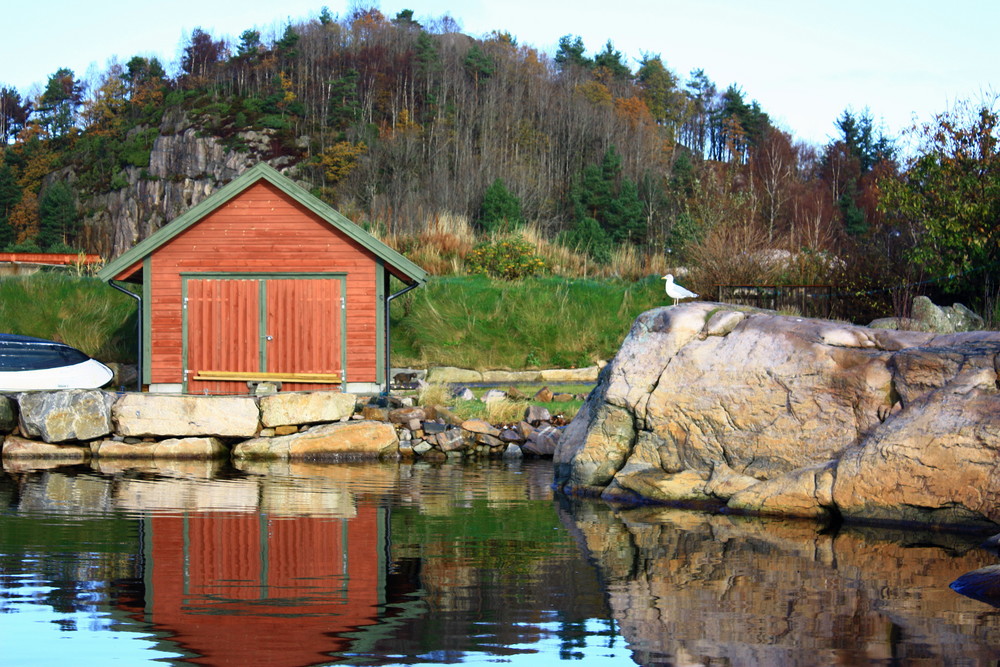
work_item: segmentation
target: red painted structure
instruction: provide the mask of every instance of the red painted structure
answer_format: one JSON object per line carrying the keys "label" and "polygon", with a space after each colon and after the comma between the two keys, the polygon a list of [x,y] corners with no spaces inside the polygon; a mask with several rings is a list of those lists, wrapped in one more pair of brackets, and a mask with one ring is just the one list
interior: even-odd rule
{"label": "red painted structure", "polygon": [[[261,163],[109,264],[98,276],[107,281],[125,281],[143,284],[144,383],[194,393],[246,393],[245,382],[198,379],[198,373],[268,373],[286,377],[303,373],[339,377],[348,387],[385,384],[386,305],[391,275],[410,287],[426,281],[424,271],[267,165]],[[336,385],[284,380],[284,390],[330,389]]]}

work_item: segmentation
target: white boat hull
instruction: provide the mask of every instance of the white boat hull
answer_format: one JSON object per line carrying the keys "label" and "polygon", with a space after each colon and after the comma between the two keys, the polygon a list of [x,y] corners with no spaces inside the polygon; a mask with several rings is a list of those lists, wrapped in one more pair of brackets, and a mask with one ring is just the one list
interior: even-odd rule
{"label": "white boat hull", "polygon": [[13,392],[70,389],[90,389],[102,387],[112,380],[113,374],[110,368],[92,358],[80,363],[52,368],[40,369],[5,371],[0,368],[0,392]]}

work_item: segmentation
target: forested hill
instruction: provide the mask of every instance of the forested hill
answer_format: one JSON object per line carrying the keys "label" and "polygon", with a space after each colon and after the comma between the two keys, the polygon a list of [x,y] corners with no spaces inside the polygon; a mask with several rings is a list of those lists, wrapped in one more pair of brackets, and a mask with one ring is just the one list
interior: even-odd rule
{"label": "forested hill", "polygon": [[[923,222],[888,213],[880,198],[887,191],[903,204],[913,192],[895,161],[892,142],[878,133],[869,114],[846,111],[830,123],[840,135],[827,146],[805,146],[772,125],[765,111],[735,84],[721,91],[702,70],[679,76],[656,54],[628,63],[610,42],[590,53],[578,37],[564,36],[552,57],[499,32],[477,39],[460,33],[448,17],[423,26],[406,10],[391,18],[374,9],[359,9],[337,19],[324,10],[317,19],[290,23],[279,38],[265,39],[253,28],[230,40],[196,29],[184,43],[176,77],[167,75],[163,62],[139,56],[111,66],[86,86],[68,68],[52,73],[37,100],[0,85],[0,138],[4,145],[0,177],[0,248],[78,249],[116,256],[260,159],[280,168],[357,222],[390,234],[418,234],[446,216],[473,221],[482,232],[529,222],[540,234],[606,262],[617,248],[628,247],[703,268],[703,281],[762,280],[766,262],[757,261],[758,274],[716,265],[736,247],[743,256],[844,257],[859,249],[883,260],[920,246]],[[899,189],[875,187],[889,177]],[[977,127],[992,136],[996,124]]]}
{"label": "forested hill", "polygon": [[[280,38],[269,44],[253,29],[230,41],[195,29],[184,49],[178,77],[166,77],[164,64],[138,56],[108,69],[87,90],[70,70],[53,73],[39,100],[22,100],[15,90],[4,89],[3,139],[15,142],[6,159],[4,199],[12,199],[11,177],[20,191],[22,205],[6,217],[3,243],[31,241],[50,246],[55,238],[102,253],[120,252],[129,235],[118,228],[131,225],[140,237],[151,231],[121,218],[145,207],[160,222],[171,217],[195,198],[259,157],[283,166],[296,165],[293,175],[353,217],[405,231],[444,211],[475,218],[488,186],[499,178],[520,201],[524,216],[554,230],[571,227],[578,217],[570,196],[574,181],[613,150],[610,167],[634,184],[641,212],[607,232],[637,242],[664,242],[682,214],[697,169],[705,160],[745,162],[754,146],[791,151],[790,138],[772,129],[764,112],[735,86],[721,92],[700,70],[684,82],[657,57],[651,55],[633,69],[610,43],[590,58],[579,38],[564,37],[554,59],[499,32],[479,41],[455,31],[447,18],[436,25],[420,26],[407,11],[389,19],[371,8],[337,21],[325,13],[316,20],[290,24]],[[43,234],[31,194],[44,199],[42,182],[51,171],[71,189],[91,229]],[[179,198],[147,186],[158,178],[188,185]],[[182,155],[165,155],[151,165],[150,153],[193,151],[203,153],[193,165]],[[181,141],[157,142],[187,132],[207,141],[196,148],[190,136]],[[125,212],[104,212],[122,203]]]}

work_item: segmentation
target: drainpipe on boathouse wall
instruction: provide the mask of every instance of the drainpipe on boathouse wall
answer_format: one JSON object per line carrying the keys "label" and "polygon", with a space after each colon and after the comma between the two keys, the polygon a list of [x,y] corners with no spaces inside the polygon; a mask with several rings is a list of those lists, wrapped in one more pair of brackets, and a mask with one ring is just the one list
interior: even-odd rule
{"label": "drainpipe on boathouse wall", "polygon": [[137,300],[137,330],[136,334],[137,346],[137,391],[142,392],[142,386],[143,360],[142,353],[143,346],[142,333],[143,328],[142,299],[141,295],[132,292],[117,284],[114,280],[109,280],[108,284],[117,290]]}
{"label": "drainpipe on boathouse wall", "polygon": [[390,363],[391,349],[391,340],[390,331],[391,327],[390,320],[390,304],[392,300],[419,286],[421,283],[417,282],[387,297],[385,303],[385,310],[384,314],[385,330],[385,385],[383,395],[388,396],[390,387],[390,381],[391,367]]}

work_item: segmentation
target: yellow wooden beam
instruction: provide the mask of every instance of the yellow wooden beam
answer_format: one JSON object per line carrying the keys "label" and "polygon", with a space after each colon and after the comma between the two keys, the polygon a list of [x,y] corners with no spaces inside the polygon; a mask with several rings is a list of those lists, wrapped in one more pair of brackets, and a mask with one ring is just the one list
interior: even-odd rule
{"label": "yellow wooden beam", "polygon": [[200,371],[195,375],[194,380],[215,381],[262,382],[268,381],[337,384],[343,383],[339,374],[319,373],[280,373],[258,372],[220,371]]}

